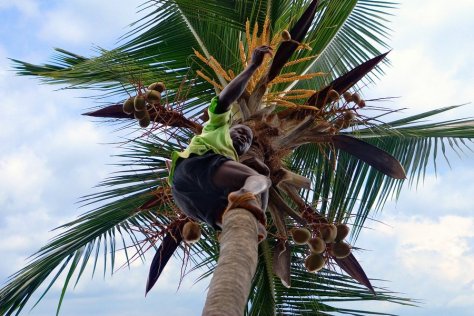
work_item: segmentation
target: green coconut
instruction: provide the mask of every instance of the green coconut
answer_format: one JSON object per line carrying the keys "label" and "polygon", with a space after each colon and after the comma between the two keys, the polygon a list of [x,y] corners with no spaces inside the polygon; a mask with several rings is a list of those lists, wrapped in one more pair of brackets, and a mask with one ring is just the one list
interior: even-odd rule
{"label": "green coconut", "polygon": [[135,111],[144,111],[146,108],[146,101],[144,97],[140,95],[139,95],[135,97],[134,102],[134,107]]}
{"label": "green coconut", "polygon": [[326,259],[320,254],[310,254],[305,260],[305,264],[304,262],[306,269],[310,272],[316,272],[322,269],[326,263]]}
{"label": "green coconut", "polygon": [[166,89],[165,85],[161,82],[155,82],[148,86],[148,90],[154,90],[160,92],[158,93],[162,93]]}
{"label": "green coconut", "polygon": [[292,228],[290,232],[295,243],[299,245],[302,245],[307,243],[311,237],[311,233],[308,229],[304,228],[294,227],[296,228]]}
{"label": "green coconut", "polygon": [[188,244],[194,243],[200,240],[201,234],[201,229],[199,224],[195,222],[187,222],[183,227],[182,236],[185,242],[190,243]]}
{"label": "green coconut", "polygon": [[132,114],[134,111],[134,98],[132,97],[133,98],[128,98],[123,104],[123,112],[126,114]]}
{"label": "green coconut", "polygon": [[155,90],[148,90],[145,94],[145,98],[148,102],[153,103],[159,102],[161,99],[161,93]]}
{"label": "green coconut", "polygon": [[142,111],[135,111],[134,114],[135,119],[140,120],[144,118],[149,115],[148,111],[146,109]]}
{"label": "green coconut", "polygon": [[145,111],[146,113],[145,117],[144,117],[141,119],[139,119],[139,123],[140,127],[144,128],[148,127],[151,121],[150,116],[148,112],[149,111]]}
{"label": "green coconut", "polygon": [[321,253],[326,249],[326,244],[322,238],[318,237],[313,237],[315,238],[311,238],[307,243],[312,253],[320,254]]}

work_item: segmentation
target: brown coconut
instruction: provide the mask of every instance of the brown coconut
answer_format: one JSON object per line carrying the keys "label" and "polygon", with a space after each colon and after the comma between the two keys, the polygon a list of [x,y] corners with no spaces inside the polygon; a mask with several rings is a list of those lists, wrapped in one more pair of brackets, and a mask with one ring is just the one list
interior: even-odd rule
{"label": "brown coconut", "polygon": [[323,240],[327,243],[332,243],[334,242],[337,235],[337,229],[336,225],[332,224],[328,224],[321,227],[321,236]]}
{"label": "brown coconut", "polygon": [[291,230],[290,232],[292,236],[295,243],[295,244],[302,245],[307,243],[311,237],[311,234],[309,230],[305,228],[302,228],[296,227],[292,229]]}
{"label": "brown coconut", "polygon": [[326,244],[322,238],[318,237],[313,237],[315,238],[311,238],[308,242],[308,245],[312,253],[320,254],[321,253],[326,249]]}
{"label": "brown coconut", "polygon": [[351,251],[351,246],[348,244],[344,242],[337,242],[333,244],[332,243],[331,249],[330,247],[329,253],[333,256],[339,259],[341,259],[345,258],[350,255]]}
{"label": "brown coconut", "polygon": [[337,242],[341,241],[347,237],[349,233],[350,229],[349,228],[346,224],[341,224],[343,223],[336,225],[337,229],[337,234],[335,240]]}
{"label": "brown coconut", "polygon": [[197,242],[200,239],[201,235],[201,229],[199,224],[195,222],[187,222],[183,227],[182,236],[185,242],[189,243],[189,244]]}
{"label": "brown coconut", "polygon": [[310,272],[316,272],[322,269],[326,263],[326,259],[320,254],[310,254],[305,260],[305,264],[304,262],[306,269]]}

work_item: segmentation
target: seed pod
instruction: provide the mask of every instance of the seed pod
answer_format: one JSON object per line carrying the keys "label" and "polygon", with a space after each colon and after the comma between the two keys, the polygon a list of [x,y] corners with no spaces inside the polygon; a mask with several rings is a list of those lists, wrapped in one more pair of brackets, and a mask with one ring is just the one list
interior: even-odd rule
{"label": "seed pod", "polygon": [[135,111],[144,111],[146,108],[146,102],[144,97],[139,95],[137,95],[134,100],[134,107]]}
{"label": "seed pod", "polygon": [[145,98],[148,102],[152,103],[159,102],[161,99],[161,93],[156,90],[148,90],[145,94]]}
{"label": "seed pod", "polygon": [[333,224],[327,224],[329,225],[324,225],[321,229],[321,235],[323,240],[327,243],[332,243],[334,242],[337,235],[337,227]]}
{"label": "seed pod", "polygon": [[148,115],[149,116],[148,112],[146,109],[142,111],[135,111],[134,114],[135,119],[140,120],[144,118]]}
{"label": "seed pod", "polygon": [[312,253],[320,254],[321,253],[326,249],[326,244],[322,238],[318,237],[313,237],[315,238],[311,238],[308,242],[308,245]]}
{"label": "seed pod", "polygon": [[340,97],[339,93],[335,90],[329,90],[328,94],[327,95],[329,100],[332,101],[337,101]]}
{"label": "seed pod", "polygon": [[352,101],[357,104],[359,104],[359,103],[361,100],[361,98],[359,94],[355,93],[352,96]]}
{"label": "seed pod", "polygon": [[283,32],[282,30],[281,36],[284,41],[291,41],[291,34],[287,31],[289,30],[284,30]]}
{"label": "seed pod", "polygon": [[311,234],[309,230],[305,228],[292,228],[290,232],[292,236],[295,243],[299,245],[301,245],[306,244],[311,237]]}
{"label": "seed pod", "polygon": [[366,105],[365,100],[361,99],[359,103],[358,104],[359,108],[364,108]]}
{"label": "seed pod", "polygon": [[341,259],[345,258],[350,255],[351,251],[351,246],[348,244],[344,242],[337,242],[333,244],[332,243],[331,249],[330,247],[329,253],[333,256],[339,259]]}
{"label": "seed pod", "polygon": [[341,241],[346,238],[349,233],[350,229],[349,228],[346,224],[339,224],[335,227],[337,227],[337,234],[335,240],[337,242]]}
{"label": "seed pod", "polygon": [[310,254],[305,260],[305,264],[304,262],[306,269],[310,272],[316,272],[320,270],[324,267],[326,260],[321,254]]}
{"label": "seed pod", "polygon": [[187,222],[183,227],[182,235],[185,242],[191,244],[196,242],[200,240],[201,234],[201,229],[199,224],[194,222]]}
{"label": "seed pod", "polygon": [[160,92],[158,93],[162,93],[166,89],[164,84],[161,82],[155,82],[148,86],[148,90],[154,90]]}
{"label": "seed pod", "polygon": [[123,107],[123,112],[126,114],[132,114],[134,111],[134,98],[129,98],[124,102]]}
{"label": "seed pod", "polygon": [[140,127],[144,128],[148,127],[151,121],[150,116],[148,111],[145,111],[146,115],[141,119],[139,119],[139,123]]}
{"label": "seed pod", "polygon": [[354,99],[353,98],[352,94],[348,91],[347,91],[343,93],[343,97],[345,100],[345,101],[349,103],[350,102]]}

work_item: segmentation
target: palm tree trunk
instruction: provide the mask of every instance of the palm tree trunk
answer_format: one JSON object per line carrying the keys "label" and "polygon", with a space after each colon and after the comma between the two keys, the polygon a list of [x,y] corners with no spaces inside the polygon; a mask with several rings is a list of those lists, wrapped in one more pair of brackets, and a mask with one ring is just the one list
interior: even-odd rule
{"label": "palm tree trunk", "polygon": [[212,278],[203,312],[205,316],[215,315],[238,316],[242,316],[246,307],[252,279],[256,270],[258,259],[258,240],[257,221],[254,215],[242,208],[236,208],[226,212],[223,218],[223,227],[220,242],[220,255],[218,261],[217,266]]}

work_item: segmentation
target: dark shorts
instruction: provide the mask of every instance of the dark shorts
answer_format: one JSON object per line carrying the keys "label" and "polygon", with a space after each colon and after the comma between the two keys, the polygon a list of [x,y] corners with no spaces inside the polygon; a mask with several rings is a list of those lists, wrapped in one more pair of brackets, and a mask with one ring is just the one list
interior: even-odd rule
{"label": "dark shorts", "polygon": [[215,173],[220,166],[225,162],[231,159],[221,155],[213,153],[207,153],[201,156],[192,155],[188,158],[179,160],[175,169],[174,174],[172,188],[172,193],[176,204],[186,215],[196,220],[202,221],[207,223],[216,229],[220,228],[216,224],[216,220],[219,214],[226,208],[228,203],[227,198],[229,191],[215,187],[212,180]]}

